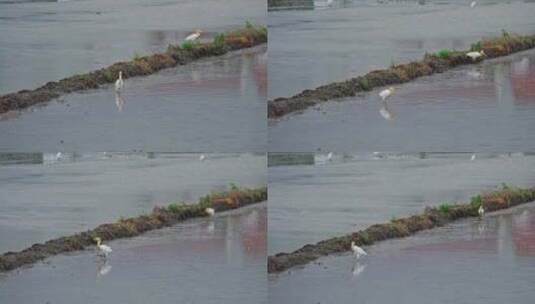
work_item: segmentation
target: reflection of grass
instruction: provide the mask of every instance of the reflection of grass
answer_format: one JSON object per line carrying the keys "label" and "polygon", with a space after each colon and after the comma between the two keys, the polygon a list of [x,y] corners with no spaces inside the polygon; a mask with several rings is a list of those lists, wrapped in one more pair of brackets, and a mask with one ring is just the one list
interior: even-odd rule
{"label": "reflection of grass", "polygon": [[448,59],[450,57],[451,53],[451,51],[447,49],[442,49],[444,50],[440,50],[437,54],[438,57],[442,59]]}

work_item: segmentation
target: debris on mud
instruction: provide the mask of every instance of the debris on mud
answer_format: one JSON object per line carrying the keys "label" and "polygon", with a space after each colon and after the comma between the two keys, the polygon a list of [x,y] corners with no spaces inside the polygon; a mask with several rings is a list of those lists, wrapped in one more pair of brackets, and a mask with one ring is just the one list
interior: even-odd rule
{"label": "debris on mud", "polygon": [[122,219],[115,223],[103,224],[94,229],[69,236],[57,238],[40,244],[35,244],[28,248],[18,252],[8,252],[0,255],[0,272],[10,271],[24,265],[31,264],[51,256],[68,252],[82,250],[95,245],[94,238],[99,237],[104,241],[122,238],[133,237],[148,231],[170,226],[187,219],[207,216],[205,209],[209,207],[219,212],[238,208],[267,200],[267,187],[252,189],[240,188],[233,186],[230,190],[211,194],[201,198],[197,204],[172,204],[166,207],[155,207],[151,214],[126,219]]}
{"label": "debris on mud", "polygon": [[219,56],[231,51],[253,47],[267,42],[267,29],[261,26],[257,26],[247,23],[244,28],[221,34],[216,35],[213,41],[208,43],[184,43],[180,45],[170,45],[165,53],[136,57],[132,61],[116,63],[104,68],[84,74],[76,75],[57,81],[53,81],[33,90],[24,90],[0,96],[0,114],[10,111],[22,109],[57,98],[64,94],[98,88],[116,81],[121,70],[124,78],[149,75],[164,69],[187,64],[198,59],[213,56]]}
{"label": "debris on mud", "polygon": [[423,214],[411,216],[406,218],[395,219],[388,223],[372,225],[366,229],[351,234],[322,241],[315,244],[308,244],[291,253],[280,253],[268,257],[268,273],[276,273],[284,271],[295,266],[304,265],[324,256],[350,251],[350,245],[353,240],[358,246],[371,245],[376,242],[390,239],[407,237],[419,231],[430,229],[441,226],[458,219],[478,216],[478,210],[481,205],[488,212],[504,209],[530,202],[535,201],[535,187],[526,189],[509,187],[504,185],[502,190],[486,193],[473,197],[470,203],[464,204],[444,204],[436,208],[427,208]]}
{"label": "debris on mud", "polygon": [[277,118],[293,112],[300,111],[323,102],[334,99],[354,96],[358,93],[372,90],[377,87],[406,83],[419,77],[426,76],[436,73],[440,73],[460,65],[475,64],[489,58],[495,58],[530,49],[535,47],[535,35],[527,36],[512,35],[504,32],[502,37],[480,41],[472,45],[470,51],[483,51],[485,55],[474,60],[466,55],[468,51],[453,51],[443,50],[436,54],[426,54],[422,60],[405,64],[394,65],[387,69],[372,71],[363,76],[359,76],[345,81],[332,83],[310,90],[305,90],[298,94],[291,97],[283,97],[268,101],[268,118]]}

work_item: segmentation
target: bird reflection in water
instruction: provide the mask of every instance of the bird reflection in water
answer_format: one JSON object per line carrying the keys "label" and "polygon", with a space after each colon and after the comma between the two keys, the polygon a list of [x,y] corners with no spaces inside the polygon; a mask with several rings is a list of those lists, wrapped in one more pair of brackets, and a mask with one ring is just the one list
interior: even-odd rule
{"label": "bird reflection in water", "polygon": [[389,107],[386,100],[382,100],[382,105],[379,111],[380,115],[386,120],[389,120],[387,121],[393,120],[393,114],[389,108]]}
{"label": "bird reflection in water", "polygon": [[125,99],[123,97],[121,92],[115,92],[115,101],[117,108],[119,112],[122,112],[123,109],[125,104]]}
{"label": "bird reflection in water", "polygon": [[355,260],[355,261],[352,268],[352,273],[353,277],[357,277],[358,276],[364,271],[367,266],[365,263],[360,262],[357,260]]}
{"label": "bird reflection in water", "polygon": [[111,272],[112,267],[109,263],[109,260],[107,259],[98,259],[97,264],[97,277],[102,277],[106,275]]}

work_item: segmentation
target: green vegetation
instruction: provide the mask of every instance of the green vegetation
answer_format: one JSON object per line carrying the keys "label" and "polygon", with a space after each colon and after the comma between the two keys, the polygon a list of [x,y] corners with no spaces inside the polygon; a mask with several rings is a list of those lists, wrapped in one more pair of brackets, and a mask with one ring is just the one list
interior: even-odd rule
{"label": "green vegetation", "polygon": [[440,50],[437,54],[438,57],[442,59],[446,59],[450,58],[450,56],[452,52],[450,50],[446,49],[441,49],[443,50]]}
{"label": "green vegetation", "polygon": [[442,204],[438,207],[440,208],[438,208],[441,213],[447,214],[451,211],[452,207],[452,205],[445,203]]}
{"label": "green vegetation", "polygon": [[195,45],[195,43],[190,41],[185,41],[187,42],[182,43],[181,48],[185,50],[190,50],[194,49]]}
{"label": "green vegetation", "polygon": [[215,36],[213,41],[214,45],[219,46],[224,46],[225,44],[225,34],[221,33]]}
{"label": "green vegetation", "polygon": [[471,208],[478,209],[482,204],[482,199],[481,195],[477,195],[477,196],[472,197],[470,203]]}

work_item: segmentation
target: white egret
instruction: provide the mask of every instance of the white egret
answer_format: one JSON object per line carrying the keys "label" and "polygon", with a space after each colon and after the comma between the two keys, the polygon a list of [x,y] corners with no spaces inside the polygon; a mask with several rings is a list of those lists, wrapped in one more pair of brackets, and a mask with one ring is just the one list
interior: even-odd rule
{"label": "white egret", "polygon": [[201,154],[199,158],[200,161],[204,161],[206,158],[204,154]]}
{"label": "white egret", "polygon": [[477,52],[478,51],[474,51],[466,53],[466,56],[470,57],[473,61],[474,61],[483,56],[487,56],[486,55],[482,49],[481,51]]}
{"label": "white egret", "polygon": [[470,4],[470,7],[473,8],[477,5],[477,2],[476,1],[472,1]]}
{"label": "white egret", "polygon": [[124,82],[122,76],[122,71],[119,71],[119,78],[116,80],[115,85],[115,90],[116,92],[120,92],[123,88],[124,86]]}
{"label": "white egret", "polygon": [[56,160],[60,160],[63,159],[63,153],[61,152],[57,152],[56,157],[55,155]]}
{"label": "white egret", "polygon": [[327,160],[330,161],[332,161],[333,155],[332,151],[331,153],[330,151],[327,156]]}
{"label": "white egret", "polygon": [[481,206],[480,204],[479,210],[478,208],[478,213],[481,218],[484,214],[485,212],[485,211],[482,204]]}
{"label": "white egret", "polygon": [[395,89],[394,87],[389,87],[389,88],[382,90],[379,94],[380,97],[383,101],[390,97],[394,93]]}
{"label": "white egret", "polygon": [[472,154],[471,159],[471,161],[474,161],[476,158],[476,154]]}
{"label": "white egret", "polygon": [[206,207],[205,212],[208,216],[214,216],[215,214],[215,210],[212,208],[207,208]]}
{"label": "white egret", "polygon": [[367,254],[362,248],[356,245],[354,241],[352,241],[351,244],[351,249],[353,253],[357,259],[361,257],[362,256],[366,256]]}
{"label": "white egret", "polygon": [[203,31],[198,29],[186,37],[184,41],[189,42],[195,41],[196,40],[201,36],[202,32]]}
{"label": "white egret", "polygon": [[102,244],[102,241],[100,237],[95,237],[94,240],[97,244],[97,247],[99,251],[98,254],[100,256],[107,257],[112,251],[111,247],[110,247],[106,245]]}

